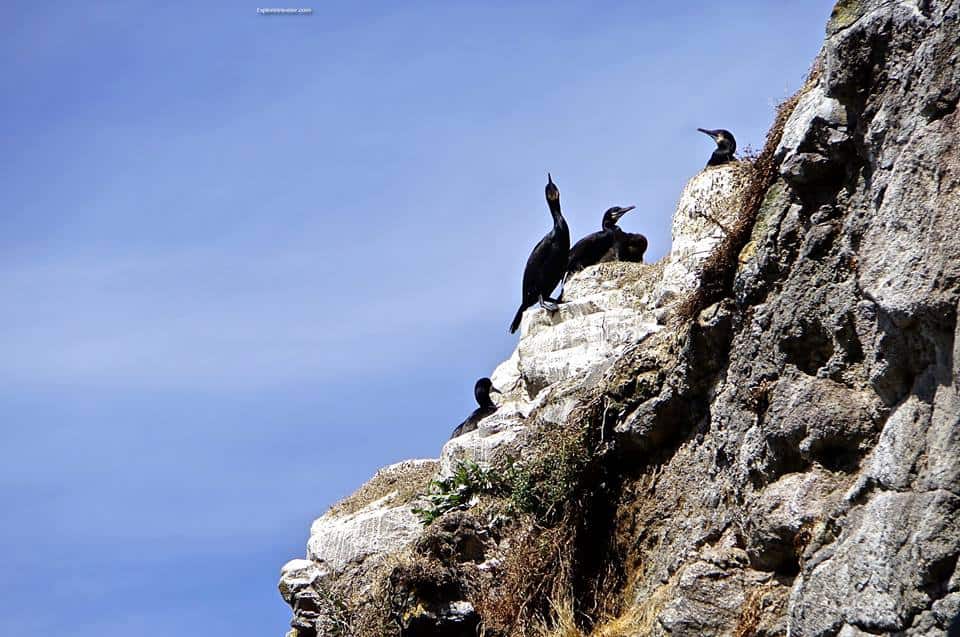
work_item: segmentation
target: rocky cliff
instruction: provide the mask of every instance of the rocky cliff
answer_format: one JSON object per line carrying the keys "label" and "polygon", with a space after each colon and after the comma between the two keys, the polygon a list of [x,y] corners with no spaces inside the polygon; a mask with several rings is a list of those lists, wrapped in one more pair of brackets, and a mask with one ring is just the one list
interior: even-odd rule
{"label": "rocky cliff", "polygon": [[827,39],[803,89],[781,106],[765,147],[757,158],[703,171],[686,184],[675,213],[672,252],[656,265],[613,263],[588,268],[570,281],[559,313],[527,312],[516,351],[491,376],[505,394],[499,410],[472,432],[445,444],[440,459],[409,461],[388,467],[314,523],[305,558],[293,560],[281,569],[280,592],[293,609],[291,637],[327,635],[630,637],[642,635],[945,635],[960,612],[960,402],[957,365],[960,286],[960,146],[956,108],[960,91],[960,1],[841,0],[827,25]]}

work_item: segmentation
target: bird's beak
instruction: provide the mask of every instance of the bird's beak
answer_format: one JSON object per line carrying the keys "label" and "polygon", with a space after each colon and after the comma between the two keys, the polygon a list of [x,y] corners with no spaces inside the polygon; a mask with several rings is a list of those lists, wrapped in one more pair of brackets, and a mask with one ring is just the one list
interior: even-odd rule
{"label": "bird's beak", "polygon": [[495,387],[491,386],[490,391],[495,393],[502,394],[502,392]]}
{"label": "bird's beak", "polygon": [[551,175],[548,171],[548,184],[553,184]]}
{"label": "bird's beak", "polygon": [[634,207],[636,206],[629,206],[627,207],[622,209],[618,215],[618,219],[624,215],[628,212],[636,208]]}
{"label": "bird's beak", "polygon": [[715,131],[709,130],[701,128],[698,128],[697,130],[709,136],[715,140],[717,139],[718,135],[719,134]]}

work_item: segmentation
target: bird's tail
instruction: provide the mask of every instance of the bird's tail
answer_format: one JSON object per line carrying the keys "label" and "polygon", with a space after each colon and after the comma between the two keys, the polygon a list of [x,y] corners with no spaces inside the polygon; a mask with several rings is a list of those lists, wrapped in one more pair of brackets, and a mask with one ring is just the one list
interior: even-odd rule
{"label": "bird's tail", "polygon": [[522,304],[521,304],[514,317],[509,330],[511,334],[516,332],[520,325],[522,320],[523,311],[527,308]]}
{"label": "bird's tail", "polygon": [[560,287],[560,293],[557,297],[557,302],[562,302],[565,291],[566,282],[571,274],[570,270],[567,270],[564,274],[561,280]]}

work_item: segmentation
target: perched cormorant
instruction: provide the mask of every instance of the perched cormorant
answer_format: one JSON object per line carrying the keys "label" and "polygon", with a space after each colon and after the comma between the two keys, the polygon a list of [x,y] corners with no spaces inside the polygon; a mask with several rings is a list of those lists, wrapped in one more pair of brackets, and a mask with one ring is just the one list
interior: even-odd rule
{"label": "perched cormorant", "polygon": [[620,239],[626,235],[616,224],[621,217],[636,206],[630,206],[625,208],[614,206],[605,211],[602,220],[602,230],[585,236],[574,245],[569,254],[568,263],[566,274],[568,276],[588,266],[604,261],[620,259]]}
{"label": "perched cormorant", "polygon": [[561,211],[559,190],[548,172],[548,183],[545,188],[545,195],[553,220],[553,227],[549,233],[542,238],[532,251],[525,266],[522,285],[522,301],[511,324],[509,331],[513,334],[519,328],[524,310],[538,303],[546,310],[553,312],[558,309],[556,300],[550,297],[551,293],[561,281],[566,270],[570,245],[569,230]]}
{"label": "perched cormorant", "polygon": [[465,421],[455,428],[451,436],[451,439],[476,429],[480,420],[496,412],[497,407],[490,398],[490,392],[502,393],[492,385],[492,381],[485,377],[478,380],[475,385],[474,392],[476,400],[479,406]]}
{"label": "perched cormorant", "polygon": [[699,128],[697,130],[713,138],[717,145],[706,166],[711,166],[722,165],[735,159],[734,154],[736,150],[736,141],[733,135],[729,131],[722,129],[710,130]]}
{"label": "perched cormorant", "polygon": [[642,263],[645,252],[648,246],[647,238],[643,234],[637,233],[628,233],[623,231],[618,227],[614,229],[617,234],[618,255],[617,256],[618,260],[622,261]]}

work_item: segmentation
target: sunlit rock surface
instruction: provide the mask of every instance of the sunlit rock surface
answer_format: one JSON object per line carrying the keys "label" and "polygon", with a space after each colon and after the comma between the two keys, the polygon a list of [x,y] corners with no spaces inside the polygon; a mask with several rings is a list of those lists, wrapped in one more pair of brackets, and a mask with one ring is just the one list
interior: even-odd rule
{"label": "sunlit rock surface", "polygon": [[654,294],[654,301],[657,306],[665,305],[696,286],[698,271],[703,262],[711,253],[740,214],[740,196],[749,176],[749,165],[741,162],[732,162],[727,164],[706,169],[692,178],[683,189],[672,223],[672,244],[670,253],[665,262],[663,275]]}
{"label": "sunlit rock surface", "polygon": [[436,460],[410,460],[383,468],[368,484],[380,485],[368,495],[369,502],[359,502],[345,510],[334,509],[312,523],[307,549],[307,559],[316,564],[325,572],[342,572],[348,565],[361,563],[369,557],[384,554],[404,546],[418,535],[422,525],[412,509],[417,505],[405,491],[420,488],[420,484],[409,484],[425,475],[432,475],[437,466]]}

